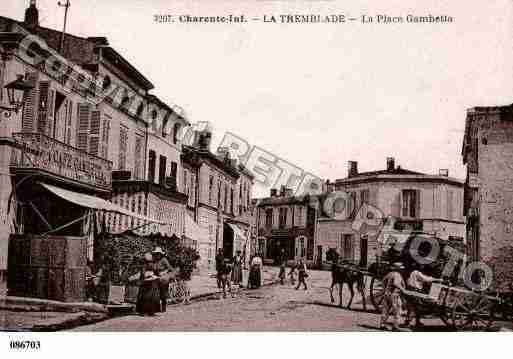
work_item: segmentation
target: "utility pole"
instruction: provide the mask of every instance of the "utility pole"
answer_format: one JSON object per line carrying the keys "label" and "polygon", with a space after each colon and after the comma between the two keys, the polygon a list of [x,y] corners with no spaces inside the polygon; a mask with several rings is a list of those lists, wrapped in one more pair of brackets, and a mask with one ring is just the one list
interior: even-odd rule
{"label": "utility pole", "polygon": [[64,19],[63,30],[61,36],[60,46],[59,51],[62,52],[63,50],[64,42],[64,38],[66,30],[67,18],[68,10],[70,6],[71,5],[69,0],[66,0],[66,4],[65,2],[64,4],[59,1],[58,4],[59,7],[64,7],[65,9]]}

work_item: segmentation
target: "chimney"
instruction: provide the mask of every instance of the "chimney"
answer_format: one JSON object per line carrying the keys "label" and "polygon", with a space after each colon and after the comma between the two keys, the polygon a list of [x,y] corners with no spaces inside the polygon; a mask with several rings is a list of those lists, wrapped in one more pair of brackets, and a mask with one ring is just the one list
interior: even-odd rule
{"label": "chimney", "polygon": [[219,147],[217,150],[217,155],[222,161],[229,162],[230,160],[230,155],[228,147]]}
{"label": "chimney", "polygon": [[270,190],[270,196],[273,197],[277,197],[277,189],[273,188]]}
{"label": "chimney", "polygon": [[30,6],[25,10],[24,25],[28,28],[33,29],[39,26],[39,21],[38,10],[36,6],[36,0],[31,0],[30,2]]}
{"label": "chimney", "polygon": [[439,169],[439,176],[448,177],[449,175],[449,170],[447,169]]}
{"label": "chimney", "polygon": [[198,149],[210,151],[211,136],[211,132],[207,131],[195,131],[194,147]]}
{"label": "chimney", "polygon": [[352,177],[357,175],[358,173],[358,162],[354,161],[348,161],[348,177]]}
{"label": "chimney", "polygon": [[387,168],[386,166],[387,171],[391,172],[394,171],[395,167],[395,161],[394,157],[387,157]]}
{"label": "chimney", "polygon": [[281,197],[285,196],[286,191],[286,187],[285,185],[281,185],[280,190],[280,196],[283,196]]}
{"label": "chimney", "polygon": [[293,195],[293,189],[291,188],[285,188],[285,196],[288,197],[292,197]]}
{"label": "chimney", "polygon": [[108,46],[109,44],[108,39],[105,37],[88,37],[87,40],[98,46],[102,46],[103,45]]}

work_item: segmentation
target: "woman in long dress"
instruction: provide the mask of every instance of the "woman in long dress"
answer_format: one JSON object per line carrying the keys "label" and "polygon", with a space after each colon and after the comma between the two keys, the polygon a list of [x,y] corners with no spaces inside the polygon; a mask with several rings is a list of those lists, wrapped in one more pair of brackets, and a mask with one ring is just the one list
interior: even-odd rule
{"label": "woman in long dress", "polygon": [[160,286],[159,277],[155,275],[155,270],[156,270],[151,253],[146,253],[144,257],[145,263],[140,274],[140,286],[136,308],[137,312],[143,315],[153,315],[160,311]]}
{"label": "woman in long dress", "polygon": [[236,253],[236,255],[233,260],[233,266],[231,278],[233,285],[241,287],[243,284],[243,272],[242,267],[243,263],[242,262],[241,252],[239,249]]}

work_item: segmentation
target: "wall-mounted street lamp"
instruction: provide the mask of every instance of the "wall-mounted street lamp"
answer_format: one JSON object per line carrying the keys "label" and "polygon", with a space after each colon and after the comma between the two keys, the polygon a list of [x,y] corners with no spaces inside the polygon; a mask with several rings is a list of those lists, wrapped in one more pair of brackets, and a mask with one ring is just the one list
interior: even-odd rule
{"label": "wall-mounted street lamp", "polygon": [[4,115],[9,118],[13,112],[18,113],[23,106],[23,99],[25,92],[35,88],[31,82],[24,80],[23,75],[17,75],[17,79],[4,86],[7,92],[10,107],[2,106],[0,104],[0,109],[5,111]]}

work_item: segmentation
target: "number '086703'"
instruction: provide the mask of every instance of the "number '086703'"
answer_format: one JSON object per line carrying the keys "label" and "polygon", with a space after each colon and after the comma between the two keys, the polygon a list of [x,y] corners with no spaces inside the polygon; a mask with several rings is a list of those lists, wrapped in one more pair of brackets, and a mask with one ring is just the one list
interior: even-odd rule
{"label": "number '086703'", "polygon": [[25,340],[27,341],[19,340],[13,340],[11,341],[10,342],[10,349],[15,350],[39,350],[41,347],[40,341],[35,341]]}

